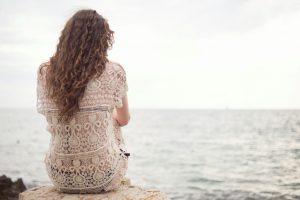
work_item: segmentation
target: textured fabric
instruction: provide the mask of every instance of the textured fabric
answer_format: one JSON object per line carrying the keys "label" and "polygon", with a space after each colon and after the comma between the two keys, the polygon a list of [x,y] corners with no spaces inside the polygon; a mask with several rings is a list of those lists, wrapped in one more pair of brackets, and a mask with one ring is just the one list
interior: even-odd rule
{"label": "textured fabric", "polygon": [[117,122],[113,119],[112,115],[114,107],[122,107],[122,98],[126,93],[128,89],[126,79],[126,74],[123,68],[118,63],[109,62],[100,77],[94,78],[88,83],[83,97],[79,103],[80,109],[67,124],[58,122],[58,111],[54,102],[46,96],[45,82],[46,69],[50,63],[42,63],[38,71],[37,92],[37,111],[45,116],[48,124],[47,129],[51,135],[51,140],[44,161],[49,178],[57,189],[66,193],[98,193],[102,191],[108,191],[118,188],[126,172],[128,159],[120,149],[126,151],[122,135],[121,129]]}

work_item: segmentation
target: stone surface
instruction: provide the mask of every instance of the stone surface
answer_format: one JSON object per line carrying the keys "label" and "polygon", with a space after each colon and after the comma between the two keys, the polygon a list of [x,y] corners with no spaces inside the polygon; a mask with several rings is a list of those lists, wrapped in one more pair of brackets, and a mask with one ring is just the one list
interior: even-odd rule
{"label": "stone surface", "polygon": [[9,177],[4,176],[6,175],[1,175],[3,176],[0,176],[0,199],[3,200],[17,200],[20,193],[27,189],[26,188],[21,178],[17,179],[14,183]]}
{"label": "stone surface", "polygon": [[146,190],[136,186],[131,185],[129,179],[124,179],[121,186],[118,190],[100,194],[66,194],[58,191],[52,186],[45,186],[35,187],[28,190],[20,194],[19,199],[22,200],[37,200],[35,199],[42,200],[170,200],[167,196],[158,190]]}

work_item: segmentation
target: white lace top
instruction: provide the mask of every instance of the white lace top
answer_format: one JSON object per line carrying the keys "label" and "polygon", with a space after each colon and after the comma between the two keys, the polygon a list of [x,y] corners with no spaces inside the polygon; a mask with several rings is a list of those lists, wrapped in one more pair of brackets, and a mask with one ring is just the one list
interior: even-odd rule
{"label": "white lace top", "polygon": [[49,149],[44,160],[49,178],[57,189],[63,192],[70,193],[97,193],[114,189],[118,187],[127,170],[127,157],[120,149],[126,151],[121,130],[117,122],[113,119],[112,114],[114,107],[122,107],[122,98],[126,93],[128,89],[126,78],[126,74],[123,68],[117,63],[108,62],[102,76],[92,79],[87,85],[83,99],[79,103],[80,109],[69,122],[64,124],[58,122],[58,111],[53,101],[46,96],[45,85],[45,70],[49,63],[42,63],[38,71],[37,96],[37,108],[38,112],[44,115],[48,123],[47,129],[51,135],[51,140],[49,145]]}

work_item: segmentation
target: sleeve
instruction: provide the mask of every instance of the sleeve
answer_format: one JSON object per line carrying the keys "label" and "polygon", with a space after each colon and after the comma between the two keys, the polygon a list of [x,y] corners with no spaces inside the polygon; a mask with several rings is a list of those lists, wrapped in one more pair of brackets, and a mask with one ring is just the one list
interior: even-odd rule
{"label": "sleeve", "polygon": [[118,64],[118,67],[116,73],[116,86],[114,96],[114,101],[115,105],[117,108],[121,108],[123,105],[122,99],[126,94],[128,90],[128,87],[126,73],[124,69],[121,65]]}

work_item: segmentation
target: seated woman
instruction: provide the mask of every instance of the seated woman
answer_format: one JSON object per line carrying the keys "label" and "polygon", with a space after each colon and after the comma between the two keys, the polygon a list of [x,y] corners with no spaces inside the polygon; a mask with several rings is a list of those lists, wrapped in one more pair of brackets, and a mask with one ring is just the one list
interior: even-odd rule
{"label": "seated woman", "polygon": [[37,111],[45,116],[48,124],[47,129],[51,135],[51,140],[44,160],[49,178],[58,190],[67,193],[98,193],[115,189],[119,187],[126,172],[129,153],[126,152],[120,127],[126,125],[130,118],[128,109],[126,73],[121,65],[108,60],[107,51],[113,44],[113,32],[105,19],[94,10],[80,10],[69,19],[61,33],[55,54],[46,62],[41,64],[38,71],[37,94]]}

